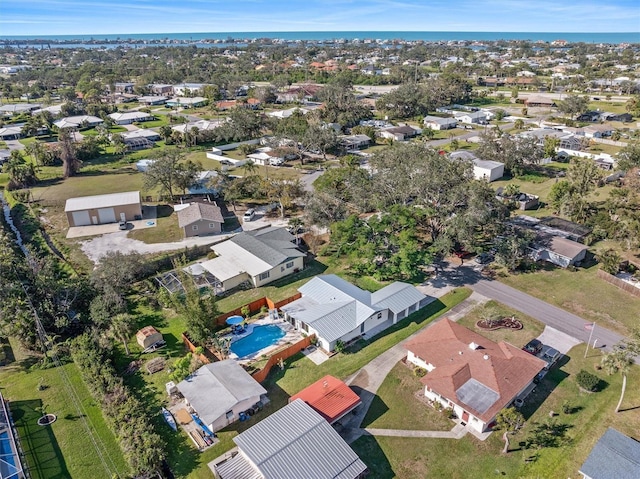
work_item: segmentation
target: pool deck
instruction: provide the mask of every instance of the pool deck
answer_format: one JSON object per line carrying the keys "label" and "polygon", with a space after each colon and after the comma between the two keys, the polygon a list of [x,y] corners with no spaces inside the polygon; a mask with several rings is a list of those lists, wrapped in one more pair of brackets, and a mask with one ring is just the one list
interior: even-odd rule
{"label": "pool deck", "polygon": [[303,335],[287,322],[281,319],[275,320],[265,317],[245,326],[246,330],[241,334],[232,334],[223,336],[232,338],[232,343],[248,336],[253,333],[254,326],[271,325],[275,325],[281,328],[286,333],[277,342],[240,359],[236,354],[231,351],[228,358],[236,360],[241,364],[245,364],[269,354],[287,343],[294,343],[302,339]]}

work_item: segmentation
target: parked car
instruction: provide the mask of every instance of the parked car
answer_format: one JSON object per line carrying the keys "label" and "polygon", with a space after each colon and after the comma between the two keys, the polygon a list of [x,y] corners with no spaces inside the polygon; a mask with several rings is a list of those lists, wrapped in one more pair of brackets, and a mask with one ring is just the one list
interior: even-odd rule
{"label": "parked car", "polygon": [[523,348],[523,350],[531,354],[536,355],[540,353],[543,347],[543,344],[537,339],[533,339],[527,343]]}
{"label": "parked car", "polygon": [[561,355],[561,353],[552,347],[548,346],[545,346],[542,351],[542,353],[538,356],[548,364],[545,367],[545,369],[549,369],[557,362]]}
{"label": "parked car", "polygon": [[253,208],[249,208],[244,214],[243,217],[243,221],[252,221],[255,217],[255,211]]}
{"label": "parked car", "polygon": [[481,253],[481,254],[475,257],[474,260],[476,263],[481,265],[491,263],[494,259],[493,255],[489,253]]}

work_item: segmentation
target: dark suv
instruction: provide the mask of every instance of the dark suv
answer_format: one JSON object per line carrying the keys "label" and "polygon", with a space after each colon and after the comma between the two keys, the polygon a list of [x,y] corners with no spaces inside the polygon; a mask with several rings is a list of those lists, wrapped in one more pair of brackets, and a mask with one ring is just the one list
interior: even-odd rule
{"label": "dark suv", "polygon": [[529,354],[537,355],[542,350],[543,344],[537,339],[533,339],[527,343],[522,349],[526,352],[531,353]]}

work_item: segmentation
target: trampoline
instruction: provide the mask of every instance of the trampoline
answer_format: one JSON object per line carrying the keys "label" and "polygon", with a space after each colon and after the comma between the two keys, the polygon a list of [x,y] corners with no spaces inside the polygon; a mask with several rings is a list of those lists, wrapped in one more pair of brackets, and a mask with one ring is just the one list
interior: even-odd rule
{"label": "trampoline", "polygon": [[226,319],[226,324],[231,326],[235,325],[239,325],[243,323],[245,321],[244,317],[238,315],[234,315]]}

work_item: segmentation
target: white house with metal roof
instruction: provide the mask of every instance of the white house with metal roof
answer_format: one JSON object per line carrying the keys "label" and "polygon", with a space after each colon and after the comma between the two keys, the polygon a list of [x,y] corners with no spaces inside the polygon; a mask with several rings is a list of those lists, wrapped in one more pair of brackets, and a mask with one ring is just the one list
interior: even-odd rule
{"label": "white house with metal roof", "polygon": [[53,123],[58,129],[78,129],[86,127],[93,127],[105,122],[102,119],[98,117],[90,115],[78,115],[63,118]]}
{"label": "white house with metal roof", "polygon": [[305,253],[298,249],[295,243],[295,237],[284,228],[270,227],[257,230],[243,232],[225,241],[212,245],[211,248],[219,257],[201,263],[202,267],[218,279],[225,291],[236,287],[245,282],[249,282],[256,287],[262,286],[303,269]]}
{"label": "white house with metal roof", "polygon": [[178,391],[183,395],[188,406],[192,408],[207,427],[213,432],[220,430],[238,419],[240,414],[255,405],[267,391],[235,360],[225,360],[204,365],[184,380],[177,384]]}
{"label": "white house with metal roof", "polygon": [[130,192],[116,193],[110,194],[70,198],[66,201],[65,210],[70,227],[102,224],[123,221],[131,221],[142,218],[142,208],[139,191],[132,191]]}
{"label": "white house with metal roof", "polygon": [[462,160],[470,160],[473,166],[473,174],[476,179],[483,180],[490,182],[494,181],[504,176],[504,163],[488,160],[483,160],[475,156],[472,152],[462,150],[460,151],[456,151],[450,154],[450,158]]}
{"label": "white house with metal roof", "polygon": [[339,340],[345,343],[361,336],[372,336],[382,331],[427,305],[433,299],[423,294],[410,284],[395,282],[373,293],[363,290],[335,275],[323,275],[316,277],[298,289],[303,297],[279,308],[285,313],[285,319],[298,329],[310,334],[315,334],[321,347],[327,351],[334,351]]}
{"label": "white house with metal roof", "polygon": [[130,112],[118,112],[112,113],[108,115],[116,124],[121,125],[131,124],[135,122],[151,121],[155,119],[155,117],[148,113],[140,111],[132,111]]}
{"label": "white house with metal roof", "polygon": [[359,479],[366,477],[368,471],[366,466],[358,456],[325,419],[302,400],[297,399],[233,438],[238,448],[214,461],[209,466],[217,479]]}

